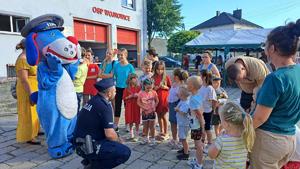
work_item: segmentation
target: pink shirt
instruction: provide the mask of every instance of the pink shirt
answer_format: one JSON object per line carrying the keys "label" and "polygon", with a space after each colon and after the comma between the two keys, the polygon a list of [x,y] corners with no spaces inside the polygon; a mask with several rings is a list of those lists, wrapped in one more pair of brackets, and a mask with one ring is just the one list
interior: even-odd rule
{"label": "pink shirt", "polygon": [[145,109],[141,108],[144,113],[147,114],[155,112],[156,107],[155,105],[155,101],[157,97],[157,93],[153,90],[149,92],[141,91],[139,92],[138,97],[140,98],[141,102],[141,103]]}

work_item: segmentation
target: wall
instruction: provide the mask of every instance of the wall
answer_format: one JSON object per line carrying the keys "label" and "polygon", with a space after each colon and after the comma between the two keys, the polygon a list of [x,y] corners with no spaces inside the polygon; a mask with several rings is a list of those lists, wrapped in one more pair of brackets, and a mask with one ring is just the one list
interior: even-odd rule
{"label": "wall", "polygon": [[[73,27],[73,19],[74,17],[86,19],[110,24],[112,29],[111,32],[111,36],[112,40],[110,45],[114,48],[117,47],[117,34],[116,36],[117,26],[129,28],[136,30],[140,30],[140,35],[139,40],[141,47],[140,53],[138,55],[143,57],[146,53],[147,38],[146,35],[146,4],[145,0],[136,0],[136,9],[134,10],[129,9],[122,7],[121,0],[102,0],[104,1],[96,0],[50,0],[52,1],[42,0],[37,1],[35,0],[14,0],[7,3],[1,3],[0,9],[0,13],[24,16],[30,17],[31,19],[44,14],[49,13],[54,13],[62,16],[65,22],[64,25],[65,28],[64,33],[67,36],[74,34]],[[15,59],[18,54],[14,50],[16,43],[19,42],[22,37],[18,33],[17,35],[7,34],[0,33],[0,43],[2,51],[0,57],[0,77],[6,76],[6,69],[5,65],[10,64],[15,62]],[[100,15],[92,12],[93,7],[103,8],[104,9],[130,16],[130,21],[128,21],[110,17],[105,15]]]}
{"label": "wall", "polygon": [[167,56],[169,54],[167,50],[167,39],[155,38],[154,38],[151,43],[151,46],[155,48],[157,53],[160,55],[158,56]]}

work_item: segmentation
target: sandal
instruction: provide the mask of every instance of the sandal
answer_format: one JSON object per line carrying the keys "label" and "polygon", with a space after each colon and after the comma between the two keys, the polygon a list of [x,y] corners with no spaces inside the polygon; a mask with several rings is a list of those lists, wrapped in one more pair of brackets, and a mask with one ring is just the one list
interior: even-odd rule
{"label": "sandal", "polygon": [[46,134],[43,132],[38,132],[38,136],[42,136]]}
{"label": "sandal", "polygon": [[30,141],[25,142],[32,145],[41,145],[41,142],[40,141],[32,140]]}

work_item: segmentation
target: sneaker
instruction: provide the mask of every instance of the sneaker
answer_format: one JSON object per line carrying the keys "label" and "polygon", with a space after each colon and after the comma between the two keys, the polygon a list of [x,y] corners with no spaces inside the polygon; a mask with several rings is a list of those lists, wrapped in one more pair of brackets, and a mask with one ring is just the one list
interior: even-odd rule
{"label": "sneaker", "polygon": [[203,169],[203,165],[196,163],[192,165],[191,168],[192,169]]}
{"label": "sneaker", "polygon": [[203,152],[204,154],[208,154],[208,152],[209,146],[212,144],[208,144],[204,147]]}
{"label": "sneaker", "polygon": [[125,125],[126,127],[126,132],[130,132],[130,130],[129,125]]}
{"label": "sneaker", "polygon": [[189,154],[185,154],[184,153],[177,155],[177,159],[180,160],[188,160],[189,158]]}
{"label": "sneaker", "polygon": [[175,141],[173,147],[175,149],[182,149],[183,148],[181,144],[179,142]]}
{"label": "sneaker", "polygon": [[143,138],[140,143],[141,145],[145,145],[149,143],[149,139],[147,138]]}
{"label": "sneaker", "polygon": [[197,164],[197,160],[194,158],[193,158],[189,160],[188,159],[187,164],[192,167],[194,164]]}
{"label": "sneaker", "polygon": [[184,149],[181,149],[177,151],[177,153],[182,154],[184,153]]}
{"label": "sneaker", "polygon": [[174,147],[175,143],[175,141],[173,139],[169,141],[168,144],[170,147]]}
{"label": "sneaker", "polygon": [[155,146],[156,144],[155,138],[151,138],[150,141],[149,145],[151,146]]}

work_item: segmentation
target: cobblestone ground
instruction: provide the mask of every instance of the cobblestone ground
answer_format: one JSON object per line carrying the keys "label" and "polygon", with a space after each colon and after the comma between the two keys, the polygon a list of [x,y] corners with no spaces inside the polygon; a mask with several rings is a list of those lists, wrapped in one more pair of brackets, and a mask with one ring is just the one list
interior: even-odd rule
{"label": "cobblestone ground", "polygon": [[[40,168],[42,169],[47,168],[51,169],[55,168],[66,169],[70,169],[83,168],[81,164],[81,158],[75,154],[69,156],[61,159],[54,160],[49,157],[46,150],[46,146],[44,136],[38,137],[42,142],[41,146],[16,143],[15,137],[16,133],[17,118],[16,109],[16,102],[10,95],[9,89],[11,83],[4,83],[0,85],[0,169],[6,169],[10,168],[15,169]],[[139,145],[139,143],[129,142],[125,141],[125,144],[131,148],[132,154],[130,158],[126,163],[119,166],[116,168],[121,169],[125,168],[128,169],[172,169],[170,168],[178,169],[189,168],[185,161],[180,161],[175,158],[177,154],[175,150],[168,146],[168,142],[164,142],[152,147],[145,145]],[[230,99],[237,100],[240,94],[239,90],[235,88],[226,88]],[[208,169],[212,168],[212,160],[206,158],[204,168]],[[129,135],[121,125],[120,135],[125,139]],[[192,142],[189,140],[190,145],[192,148],[191,156],[193,157],[195,152],[194,151]],[[122,119],[121,124],[124,124],[124,119]]]}

